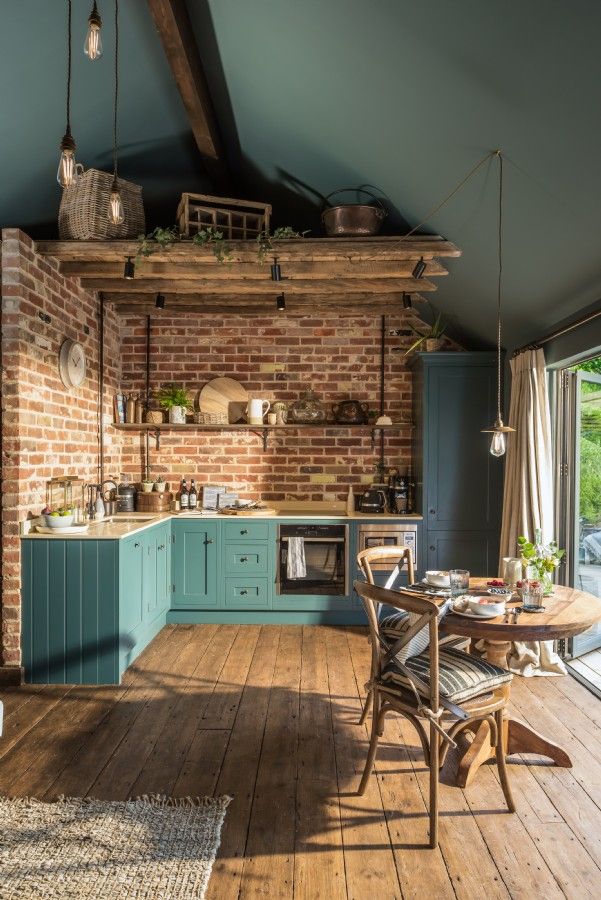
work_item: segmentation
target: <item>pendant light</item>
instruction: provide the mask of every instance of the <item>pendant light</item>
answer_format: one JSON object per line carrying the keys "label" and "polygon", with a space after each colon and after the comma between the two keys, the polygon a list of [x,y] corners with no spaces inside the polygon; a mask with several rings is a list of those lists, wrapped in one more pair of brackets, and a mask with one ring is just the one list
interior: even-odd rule
{"label": "pendant light", "polygon": [[502,265],[503,261],[502,230],[503,194],[503,157],[501,151],[497,149],[496,153],[499,163],[498,227],[498,268],[497,291],[497,413],[494,425],[488,429],[483,429],[483,433],[492,433],[490,452],[495,457],[503,456],[506,451],[506,435],[516,430],[504,425],[501,414],[502,396],[502,366],[501,335]]}
{"label": "pendant light", "polygon": [[101,34],[102,20],[98,12],[96,0],[94,0],[91,13],[88,19],[88,28],[84,45],[84,53],[91,60],[95,60],[101,57],[103,51]]}
{"label": "pendant light", "polygon": [[77,164],[75,158],[76,145],[71,133],[70,116],[71,86],[71,36],[72,4],[71,0],[67,0],[68,12],[67,43],[67,80],[66,103],[66,129],[60,144],[61,153],[57,175],[57,181],[63,187],[69,187],[77,181]]}
{"label": "pendant light", "polygon": [[119,225],[123,223],[125,219],[124,210],[121,197],[118,186],[117,171],[118,164],[117,159],[117,131],[118,109],[118,88],[119,84],[118,71],[119,32],[118,23],[118,0],[115,0],[115,50],[114,95],[113,140],[113,179],[109,203],[109,222],[114,225]]}

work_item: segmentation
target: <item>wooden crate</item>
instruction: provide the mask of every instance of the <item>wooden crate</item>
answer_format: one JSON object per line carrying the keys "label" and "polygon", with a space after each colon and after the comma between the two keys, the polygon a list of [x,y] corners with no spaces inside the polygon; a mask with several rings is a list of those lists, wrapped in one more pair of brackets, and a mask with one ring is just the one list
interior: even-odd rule
{"label": "wooden crate", "polygon": [[177,211],[177,220],[180,233],[185,237],[192,237],[201,230],[209,225],[222,231],[225,239],[236,240],[255,239],[261,232],[269,231],[272,207],[268,204],[200,194],[183,193]]}

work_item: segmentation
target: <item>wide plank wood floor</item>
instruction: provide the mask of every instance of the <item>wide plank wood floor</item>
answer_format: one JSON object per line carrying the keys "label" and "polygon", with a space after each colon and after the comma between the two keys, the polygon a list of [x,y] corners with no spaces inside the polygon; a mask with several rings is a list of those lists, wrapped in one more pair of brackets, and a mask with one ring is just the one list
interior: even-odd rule
{"label": "wide plank wood floor", "polygon": [[403,719],[388,718],[375,773],[363,798],[355,795],[367,748],[368,729],[357,726],[369,665],[369,649],[363,629],[316,626],[203,625],[166,627],[126,674],[121,687],[26,686],[4,691],[5,735],[0,740],[0,794],[52,800],[60,795],[123,799],[153,792],[179,796],[226,793],[232,796],[208,893],[210,900],[241,898],[418,898],[601,897],[601,702],[572,678],[514,680],[513,709],[523,719],[561,743],[573,757],[574,769],[558,769],[535,757],[513,757],[510,770],[518,811],[507,815],[495,767],[483,766],[475,783],[464,791],[452,786],[454,756],[445,764],[440,800],[440,850],[427,850],[427,773],[415,734]]}

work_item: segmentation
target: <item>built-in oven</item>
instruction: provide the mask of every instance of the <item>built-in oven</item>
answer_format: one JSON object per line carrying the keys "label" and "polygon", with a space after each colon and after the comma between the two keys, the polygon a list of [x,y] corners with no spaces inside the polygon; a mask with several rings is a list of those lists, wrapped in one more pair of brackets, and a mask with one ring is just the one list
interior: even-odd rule
{"label": "built-in oven", "polygon": [[[398,546],[402,548],[408,547],[412,550],[413,563],[417,566],[417,525],[413,523],[393,523],[384,521],[380,524],[361,524],[359,528],[359,551],[378,546]],[[390,563],[382,562],[383,563],[373,562],[369,566],[374,570],[390,570]]]}
{"label": "built-in oven", "polygon": [[276,590],[279,595],[330,595],[349,596],[348,525],[294,524],[280,524],[278,531],[278,554],[276,580]]}

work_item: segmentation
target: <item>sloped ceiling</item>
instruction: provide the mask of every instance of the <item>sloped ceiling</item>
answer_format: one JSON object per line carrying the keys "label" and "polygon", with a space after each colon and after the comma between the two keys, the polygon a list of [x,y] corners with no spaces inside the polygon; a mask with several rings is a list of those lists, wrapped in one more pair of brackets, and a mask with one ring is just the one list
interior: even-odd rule
{"label": "sloped ceiling", "polygon": [[[401,0],[240,0],[186,0],[239,195],[274,202],[276,222],[319,231],[319,197],[341,186],[373,185],[392,211],[386,229],[395,232],[419,222],[487,151],[500,146],[505,154],[505,343],[508,348],[536,337],[601,296],[601,263],[598,210],[601,193],[601,128],[599,115],[601,6],[596,0],[483,2],[479,0],[431,0],[427,4]],[[3,12],[0,34],[2,191],[0,197],[0,223],[20,226],[34,235],[54,236],[59,190],[55,180],[57,145],[64,129],[65,3],[22,0]],[[143,185],[149,224],[167,224],[173,217],[180,191],[209,187],[145,1],[122,1],[121,173]],[[491,162],[423,229],[444,235],[465,251],[435,295],[435,304],[446,312],[456,330],[481,345],[494,341],[496,266],[496,168]],[[99,3],[105,22],[105,57],[92,65],[81,52],[90,0],[74,0],[74,47],[73,130],[82,163],[110,168],[112,82],[112,2]]]}

